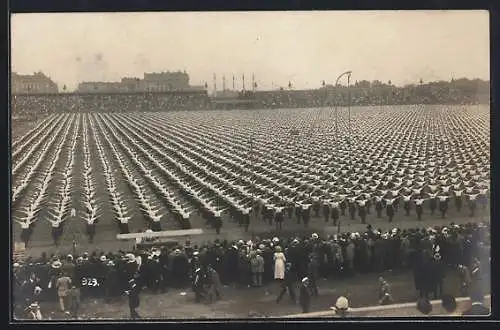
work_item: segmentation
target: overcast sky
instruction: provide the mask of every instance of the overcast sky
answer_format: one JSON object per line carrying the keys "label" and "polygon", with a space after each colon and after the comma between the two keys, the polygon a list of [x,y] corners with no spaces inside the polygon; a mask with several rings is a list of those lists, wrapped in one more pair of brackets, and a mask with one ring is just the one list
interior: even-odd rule
{"label": "overcast sky", "polygon": [[47,74],[61,87],[65,84],[72,89],[81,81],[116,81],[125,76],[143,77],[143,72],[175,70],[185,70],[190,74],[192,86],[207,82],[211,90],[213,73],[217,74],[217,85],[220,90],[222,75],[226,75],[227,87],[232,87],[232,73],[237,74],[237,87],[241,89],[241,75],[245,74],[247,89],[253,72],[260,89],[285,86],[291,81],[296,88],[318,88],[323,80],[331,84],[339,74],[348,69],[353,71],[352,80],[391,80],[396,84],[414,83],[420,80],[448,80],[461,77],[489,79],[489,17],[487,11],[393,11],[389,12],[238,12],[216,13],[100,13],[15,14],[11,20],[12,71],[28,75],[40,70]]}

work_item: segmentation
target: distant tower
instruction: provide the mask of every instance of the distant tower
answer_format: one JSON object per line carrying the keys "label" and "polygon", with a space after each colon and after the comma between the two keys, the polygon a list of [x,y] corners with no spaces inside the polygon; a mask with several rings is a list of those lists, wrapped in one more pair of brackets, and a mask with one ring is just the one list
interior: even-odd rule
{"label": "distant tower", "polygon": [[243,73],[242,76],[242,82],[243,88],[242,88],[244,92],[245,90],[245,77]]}
{"label": "distant tower", "polygon": [[252,91],[255,92],[255,88],[256,86],[255,81],[255,77],[253,73],[252,74]]}
{"label": "distant tower", "polygon": [[233,82],[232,86],[234,92],[235,89],[235,77],[233,73],[232,78],[232,84]]}
{"label": "distant tower", "polygon": [[213,91],[213,95],[216,96],[217,94],[217,88],[216,79],[216,75],[214,72],[213,77],[213,87],[214,87]]}
{"label": "distant tower", "polygon": [[79,83],[85,81],[85,71],[84,64],[80,56],[77,56],[76,59],[76,63],[77,81],[77,86],[78,84]]}
{"label": "distant tower", "polygon": [[222,78],[222,81],[223,91],[226,91],[226,83],[225,74]]}

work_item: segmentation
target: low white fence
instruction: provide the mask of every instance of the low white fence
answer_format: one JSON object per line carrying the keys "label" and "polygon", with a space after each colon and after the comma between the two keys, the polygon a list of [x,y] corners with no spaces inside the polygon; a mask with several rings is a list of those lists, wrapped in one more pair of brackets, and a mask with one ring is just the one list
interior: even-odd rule
{"label": "low white fence", "polygon": [[[379,306],[374,306],[349,309],[348,316],[355,317],[411,317],[426,316],[417,310],[416,302],[411,303],[397,304]],[[459,317],[470,305],[470,298],[456,298],[457,306],[456,312],[450,315],[441,305],[441,300],[432,300],[431,303],[433,307],[432,311],[428,316],[432,317],[455,316]],[[332,309],[327,311],[324,311],[281,316],[285,318],[333,318],[338,317]],[[485,298],[485,306],[491,306],[491,296],[487,295]]]}

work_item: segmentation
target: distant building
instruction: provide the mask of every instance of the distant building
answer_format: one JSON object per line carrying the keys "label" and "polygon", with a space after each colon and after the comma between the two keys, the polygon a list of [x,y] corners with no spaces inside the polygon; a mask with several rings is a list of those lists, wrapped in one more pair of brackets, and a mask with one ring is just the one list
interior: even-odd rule
{"label": "distant building", "polygon": [[132,78],[126,77],[121,79],[121,85],[122,83],[124,90],[125,88],[128,92],[141,91],[143,86],[143,85],[140,78]]}
{"label": "distant building", "polygon": [[22,75],[12,72],[11,75],[11,88],[12,94],[45,94],[58,93],[58,85],[54,82],[47,76],[41,72],[37,72],[32,75]]}
{"label": "distant building", "polygon": [[126,86],[121,82],[81,82],[77,88],[77,92],[84,93],[108,93],[127,92]]}
{"label": "distant building", "polygon": [[143,82],[145,91],[156,91],[160,92],[180,90],[186,90],[190,89],[189,82],[189,75],[184,71],[171,72],[167,71],[168,72],[152,73],[144,73],[144,77]]}
{"label": "distant building", "polygon": [[168,92],[172,91],[193,92],[202,92],[206,90],[204,85],[189,86],[189,75],[185,72],[178,71],[176,72],[144,73],[144,79],[133,77],[123,77],[120,82],[83,82],[78,85],[77,92],[82,93],[121,93],[148,92]]}

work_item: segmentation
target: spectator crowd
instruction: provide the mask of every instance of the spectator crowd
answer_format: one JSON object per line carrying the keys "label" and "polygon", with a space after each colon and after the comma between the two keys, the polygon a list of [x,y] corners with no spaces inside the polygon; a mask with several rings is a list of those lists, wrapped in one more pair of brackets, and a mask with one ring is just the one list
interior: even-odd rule
{"label": "spectator crowd", "polygon": [[[104,253],[84,253],[80,255],[50,256],[44,254],[38,259],[15,260],[13,284],[15,314],[22,315],[25,306],[34,318],[33,309],[47,301],[58,301],[61,310],[76,316],[81,299],[101,298],[106,302],[114,301],[130,289],[130,283],[152,293],[164,293],[170,288],[186,288],[192,285],[193,277],[197,269],[207,267],[216,271],[223,285],[235,285],[242,288],[266,285],[277,279],[295,282],[306,281],[313,295],[317,293],[317,282],[319,278],[338,279],[361,273],[379,273],[389,270],[412,270],[416,289],[422,299],[428,299],[431,295],[438,299],[443,296],[443,282],[448,271],[460,273],[462,295],[484,294],[490,262],[489,251],[490,242],[489,225],[469,223],[464,225],[403,230],[396,228],[386,232],[368,226],[365,232],[341,233],[322,238],[315,233],[308,237],[275,237],[271,239],[257,237],[249,241],[219,241],[198,245],[187,242],[173,246],[138,248],[132,251],[123,251]],[[387,300],[386,282],[380,277],[381,287],[380,304]]]}
{"label": "spectator crowd", "polygon": [[89,112],[131,112],[135,111],[148,112],[182,110],[197,110],[209,108],[209,99],[207,95],[203,93],[189,93],[156,93],[100,94],[64,94],[42,95],[16,95],[12,97],[12,116],[21,118],[30,119],[54,113]]}
{"label": "spectator crowd", "polygon": [[386,83],[379,81],[356,81],[348,88],[344,86],[333,86],[324,84],[322,88],[313,90],[293,90],[290,84],[288,89],[282,88],[277,91],[260,91],[255,93],[255,97],[259,102],[260,108],[302,108],[338,105],[370,106],[393,105],[426,104],[476,104],[489,102],[489,83],[478,79],[472,80],[463,78],[448,82],[444,81],[414,84],[400,87],[393,85],[390,80]]}
{"label": "spectator crowd", "polygon": [[[385,83],[378,81],[369,82],[365,81],[355,82],[350,88],[339,86],[325,85],[320,89],[302,90],[284,89],[269,91],[246,92],[240,95],[239,99],[253,99],[256,108],[306,108],[349,104],[356,106],[427,104],[476,104],[489,102],[489,82],[480,80],[470,80],[463,78],[448,82],[444,81],[424,83],[400,87],[394,86],[391,82]],[[59,112],[109,112],[198,110],[225,107],[211,102],[209,96],[205,93],[178,93],[170,92],[168,93],[77,94],[31,95],[17,95],[12,97],[12,115],[25,118]]]}

